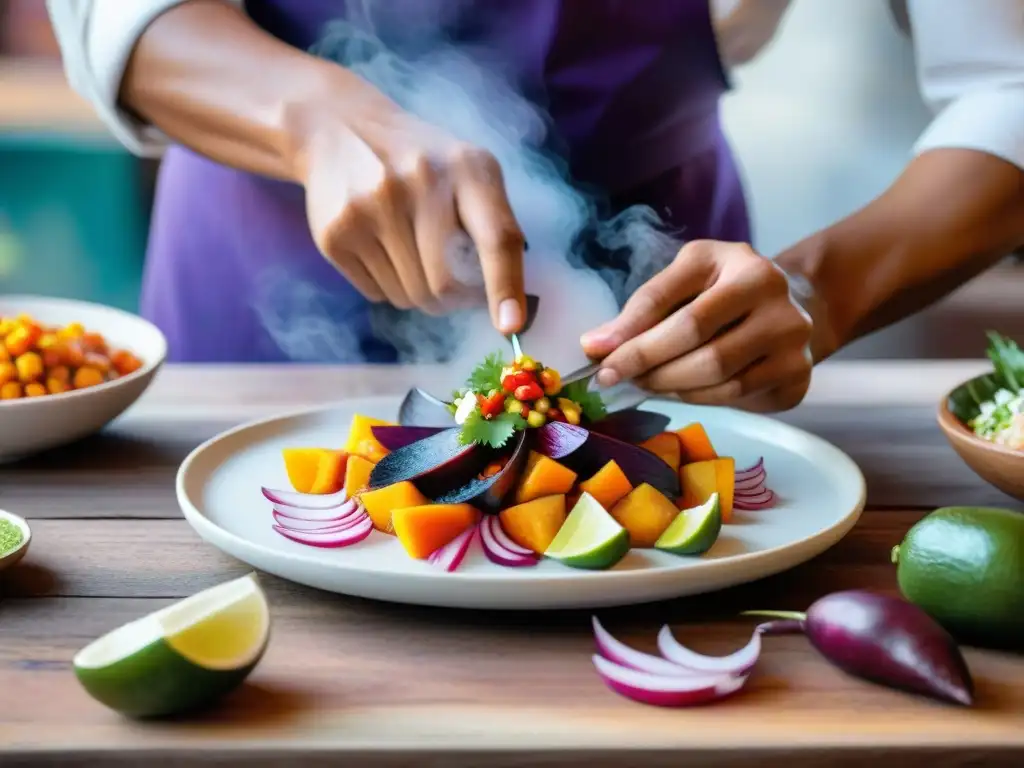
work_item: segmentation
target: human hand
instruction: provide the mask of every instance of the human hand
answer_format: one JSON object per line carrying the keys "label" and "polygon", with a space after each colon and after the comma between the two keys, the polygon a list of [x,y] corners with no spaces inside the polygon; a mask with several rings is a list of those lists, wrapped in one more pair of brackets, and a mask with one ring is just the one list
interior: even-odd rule
{"label": "human hand", "polygon": [[347,92],[335,117],[331,107],[311,119],[312,127],[303,129],[299,152],[310,227],[319,250],[367,299],[404,309],[415,308],[435,315],[487,299],[493,325],[503,334],[519,331],[525,318],[523,267],[524,237],[507,200],[501,168],[492,153],[463,142],[401,110],[379,92],[368,88],[353,99]]}
{"label": "human hand", "polygon": [[681,249],[672,263],[633,294],[617,318],[586,334],[580,339],[587,356],[603,361],[596,380],[605,387],[627,379],[652,392],[674,394],[694,404],[727,405],[755,411],[781,411],[797,406],[808,390],[813,363],[810,348],[812,325],[810,315],[791,298],[789,282],[781,268],[746,245],[705,240],[691,242]]}

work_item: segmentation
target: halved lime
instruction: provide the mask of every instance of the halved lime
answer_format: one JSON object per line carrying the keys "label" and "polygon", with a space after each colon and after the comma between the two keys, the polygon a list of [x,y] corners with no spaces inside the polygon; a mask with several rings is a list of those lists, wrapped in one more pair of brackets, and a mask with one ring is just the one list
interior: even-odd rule
{"label": "halved lime", "polygon": [[713,492],[706,502],[698,506],[683,510],[679,514],[657,540],[654,546],[658,549],[680,555],[696,555],[705,553],[713,546],[720,533],[722,525],[722,518],[718,492]]}
{"label": "halved lime", "polygon": [[630,549],[629,532],[619,524],[592,495],[585,492],[581,496],[545,552],[545,556],[559,561],[568,566],[584,569],[598,570],[610,568],[621,560]]}
{"label": "halved lime", "polygon": [[210,705],[243,681],[262,657],[269,637],[270,619],[266,598],[255,576],[251,575],[210,588],[114,630],[80,650],[72,662],[76,676],[89,694],[108,707],[129,716],[150,717],[179,714]]}

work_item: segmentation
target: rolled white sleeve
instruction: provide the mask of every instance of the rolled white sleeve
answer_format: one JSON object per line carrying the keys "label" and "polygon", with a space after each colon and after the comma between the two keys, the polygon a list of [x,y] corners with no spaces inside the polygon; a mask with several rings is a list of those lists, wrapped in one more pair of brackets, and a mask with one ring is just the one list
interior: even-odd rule
{"label": "rolled white sleeve", "polygon": [[[46,0],[46,5],[61,52],[65,73],[71,87],[91,104],[104,124],[127,149],[136,155],[149,157],[160,156],[168,143],[166,136],[153,126],[139,121],[120,108],[118,99],[121,83],[128,60],[138,40],[151,22],[163,13],[187,0]],[[242,8],[243,0],[224,0]]]}
{"label": "rolled white sleeve", "polygon": [[915,144],[915,154],[938,148],[967,148],[992,154],[1024,169],[1024,0],[908,0],[908,10],[913,32],[919,84],[925,100],[937,115]]}

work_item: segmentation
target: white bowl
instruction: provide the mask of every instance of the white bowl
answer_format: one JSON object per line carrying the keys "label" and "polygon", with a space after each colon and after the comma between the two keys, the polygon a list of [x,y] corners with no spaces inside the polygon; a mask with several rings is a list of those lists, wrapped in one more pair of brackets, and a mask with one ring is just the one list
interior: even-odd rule
{"label": "white bowl", "polygon": [[113,347],[127,349],[142,360],[143,366],[133,373],[94,387],[43,397],[0,401],[0,462],[7,462],[67,444],[97,432],[131,406],[146,390],[166,358],[167,344],[165,337],[154,325],[131,313],[87,302],[34,296],[0,295],[0,316],[9,317],[24,313],[44,324],[61,326],[79,321],[87,330],[101,333]]}

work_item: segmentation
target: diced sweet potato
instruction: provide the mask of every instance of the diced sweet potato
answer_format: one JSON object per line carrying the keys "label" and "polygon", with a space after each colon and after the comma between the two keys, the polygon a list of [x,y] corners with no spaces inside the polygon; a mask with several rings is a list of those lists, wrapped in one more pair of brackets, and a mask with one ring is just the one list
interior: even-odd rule
{"label": "diced sweet potato", "polygon": [[499,513],[499,521],[505,533],[518,544],[540,554],[546,550],[564,523],[567,516],[566,499],[564,495],[554,495],[539,498],[525,503],[506,508]]}
{"label": "diced sweet potato", "polygon": [[735,462],[730,456],[683,465],[680,469],[680,480],[683,490],[683,496],[680,502],[680,507],[686,509],[701,505],[707,501],[713,493],[718,492],[723,523],[730,522],[733,503],[735,476]]}
{"label": "diced sweet potato", "polygon": [[576,473],[554,460],[536,452],[531,451],[523,474],[515,495],[515,503],[522,504],[546,496],[564,494],[569,493],[576,481]]}
{"label": "diced sweet potato", "polygon": [[663,432],[643,442],[638,446],[648,450],[658,456],[675,471],[678,471],[681,461],[681,444],[679,435],[673,432]]}
{"label": "diced sweet potato", "polygon": [[613,459],[606,464],[590,478],[579,485],[579,491],[591,494],[607,511],[613,507],[634,488],[625,474]]}
{"label": "diced sweet potato", "polygon": [[679,513],[673,501],[652,486],[646,483],[638,486],[615,505],[609,511],[619,524],[629,532],[631,546],[635,548],[651,548],[665,530]]}
{"label": "diced sweet potato", "polygon": [[323,450],[318,461],[317,472],[308,493],[319,494],[330,494],[335,493],[343,487],[348,456],[345,452],[336,450]]}
{"label": "diced sweet potato", "polygon": [[373,426],[394,426],[394,423],[360,414],[355,414],[352,420],[348,437],[344,450],[350,454],[361,456],[375,463],[388,454],[387,450],[374,436],[372,430]]}
{"label": "diced sweet potato", "polygon": [[712,460],[718,458],[717,454],[703,426],[698,423],[692,423],[676,432],[681,445],[681,464],[685,464]]}
{"label": "diced sweet potato", "polygon": [[310,493],[318,472],[320,456],[327,449],[317,448],[289,448],[282,451],[283,458],[290,483],[296,491],[303,493]]}
{"label": "diced sweet potato", "polygon": [[362,493],[359,498],[376,528],[383,532],[389,533],[393,532],[392,512],[396,509],[417,507],[429,504],[429,499],[424,496],[412,482],[404,481]]}
{"label": "diced sweet potato", "polygon": [[469,504],[429,504],[392,510],[392,523],[395,534],[411,557],[419,559],[426,558],[433,552],[449,543],[479,519],[479,511]]}
{"label": "diced sweet potato", "polygon": [[344,486],[347,494],[350,498],[362,493],[368,486],[374,466],[372,462],[359,455],[349,455],[346,467]]}

